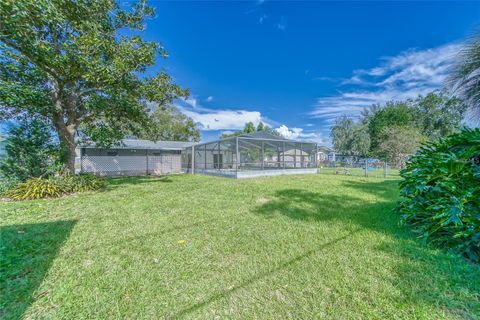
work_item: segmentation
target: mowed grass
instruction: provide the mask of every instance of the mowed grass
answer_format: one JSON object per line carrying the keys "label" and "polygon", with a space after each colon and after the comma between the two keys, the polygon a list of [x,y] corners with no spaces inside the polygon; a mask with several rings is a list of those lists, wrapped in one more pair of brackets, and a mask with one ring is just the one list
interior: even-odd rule
{"label": "mowed grass", "polygon": [[[347,175],[361,176],[364,177],[365,175],[365,168],[356,167],[352,168],[352,167],[339,166],[337,167],[319,167],[319,173],[324,174]],[[383,168],[374,168],[370,167],[367,171],[368,177],[382,178],[393,179],[400,179],[400,170],[393,168],[388,168],[386,173]]]}
{"label": "mowed grass", "polygon": [[336,175],[307,175],[238,180],[197,175],[180,175],[162,179],[145,177],[114,179],[105,192],[83,194],[59,199],[0,204],[1,242],[1,293],[0,318],[89,319],[229,318],[244,319],[275,319],[290,318],[313,319],[475,319],[480,318],[480,269],[460,257],[437,250],[419,242],[411,232],[398,224],[399,217],[392,212],[397,198],[399,181]]}

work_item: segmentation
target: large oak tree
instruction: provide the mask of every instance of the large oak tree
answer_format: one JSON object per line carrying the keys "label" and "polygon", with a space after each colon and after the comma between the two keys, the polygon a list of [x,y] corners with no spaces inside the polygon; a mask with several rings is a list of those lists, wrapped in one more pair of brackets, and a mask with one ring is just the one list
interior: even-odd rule
{"label": "large oak tree", "polygon": [[73,172],[77,132],[102,145],[110,145],[121,139],[125,133],[137,132],[148,123],[149,106],[166,106],[178,97],[187,95],[187,91],[172,83],[171,77],[164,71],[150,72],[149,68],[155,64],[157,57],[166,57],[167,53],[159,43],[142,39],[140,35],[145,26],[145,20],[154,15],[154,10],[143,1],[126,7],[112,0],[14,0],[0,1],[0,117],[10,119],[23,115],[48,117],[57,135],[64,151],[66,168]]}

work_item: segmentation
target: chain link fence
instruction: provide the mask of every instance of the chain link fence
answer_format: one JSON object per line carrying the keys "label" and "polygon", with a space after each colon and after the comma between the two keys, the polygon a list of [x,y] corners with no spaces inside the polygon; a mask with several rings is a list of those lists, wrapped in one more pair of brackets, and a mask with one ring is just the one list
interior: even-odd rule
{"label": "chain link fence", "polygon": [[318,164],[318,170],[320,174],[343,175],[348,175],[370,177],[395,179],[400,178],[400,170],[403,168],[397,164],[382,161],[366,159],[362,159],[357,161],[344,162],[340,161],[320,161]]}

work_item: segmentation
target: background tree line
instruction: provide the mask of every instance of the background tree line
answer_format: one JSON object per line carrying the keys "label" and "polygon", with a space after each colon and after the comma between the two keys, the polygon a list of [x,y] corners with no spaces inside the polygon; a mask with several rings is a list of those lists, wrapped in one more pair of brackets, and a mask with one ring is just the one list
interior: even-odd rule
{"label": "background tree line", "polygon": [[231,133],[223,133],[220,135],[220,139],[223,139],[231,137],[235,137],[244,134],[249,134],[257,132],[263,132],[271,134],[275,136],[280,136],[280,134],[274,129],[266,125],[262,122],[258,122],[260,123],[255,127],[254,123],[252,122],[247,122],[242,130],[233,132]]}
{"label": "background tree line", "polygon": [[355,120],[351,117],[345,115],[337,118],[331,130],[332,141],[336,151],[341,154],[357,157],[363,156],[376,157],[397,163],[401,162],[406,156],[414,153],[423,142],[435,140],[449,135],[460,129],[467,109],[466,105],[459,99],[450,95],[446,90],[432,92],[424,96],[420,96],[415,99],[404,101],[394,101],[388,102],[384,105],[375,104],[363,111],[359,119]]}

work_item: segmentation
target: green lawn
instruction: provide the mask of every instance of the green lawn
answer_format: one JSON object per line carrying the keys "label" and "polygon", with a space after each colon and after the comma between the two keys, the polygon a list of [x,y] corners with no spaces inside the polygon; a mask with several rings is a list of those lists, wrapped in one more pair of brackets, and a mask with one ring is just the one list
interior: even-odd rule
{"label": "green lawn", "polygon": [[[365,177],[365,172],[364,168],[356,167],[352,168],[352,167],[339,166],[337,167],[319,167],[319,173],[324,174],[347,175],[360,176]],[[385,177],[385,173],[383,168],[371,168],[371,166],[367,172],[369,177],[383,178]],[[389,179],[400,179],[400,173],[399,175],[400,170],[393,168],[388,168],[386,178]]]}
{"label": "green lawn", "polygon": [[480,317],[480,269],[457,256],[434,249],[419,242],[407,229],[398,225],[398,216],[391,212],[397,198],[397,181],[353,176],[327,175],[290,176],[240,180],[203,176],[182,175],[165,179],[145,178],[114,179],[106,191],[72,196],[59,199],[0,204],[1,244],[1,277],[0,318],[91,319],[195,318],[278,319],[282,318],[327,319],[476,319]]}

